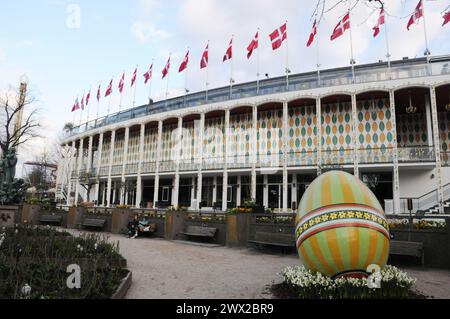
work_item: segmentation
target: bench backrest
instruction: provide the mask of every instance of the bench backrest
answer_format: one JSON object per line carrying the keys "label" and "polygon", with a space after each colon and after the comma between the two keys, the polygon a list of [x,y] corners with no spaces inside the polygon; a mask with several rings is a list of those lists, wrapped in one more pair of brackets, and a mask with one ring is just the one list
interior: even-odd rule
{"label": "bench backrest", "polygon": [[60,222],[62,220],[62,216],[60,215],[42,215],[40,219],[40,221],[49,222]]}
{"label": "bench backrest", "polygon": [[390,244],[390,253],[393,254],[415,256],[419,257],[422,256],[423,250],[423,243],[421,242],[396,241],[395,241],[391,241]]}
{"label": "bench backrest", "polygon": [[101,219],[91,219],[88,218],[84,219],[83,225],[87,226],[102,227],[103,227],[106,221],[107,220]]}
{"label": "bench backrest", "polygon": [[257,232],[255,234],[255,240],[257,241],[266,242],[270,242],[284,244],[291,244],[295,247],[295,238],[294,234],[282,233]]}
{"label": "bench backrest", "polygon": [[217,228],[210,227],[194,226],[189,225],[187,228],[187,232],[190,233],[202,235],[209,236],[213,237],[217,231]]}

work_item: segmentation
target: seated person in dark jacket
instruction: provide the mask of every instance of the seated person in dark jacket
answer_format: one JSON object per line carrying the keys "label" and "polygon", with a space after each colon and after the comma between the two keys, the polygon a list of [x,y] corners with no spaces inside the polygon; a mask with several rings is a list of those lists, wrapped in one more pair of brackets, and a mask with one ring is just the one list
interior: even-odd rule
{"label": "seated person in dark jacket", "polygon": [[129,238],[137,238],[138,236],[139,225],[139,221],[137,215],[135,215],[132,221],[129,221],[128,226],[128,230],[129,230],[128,234]]}

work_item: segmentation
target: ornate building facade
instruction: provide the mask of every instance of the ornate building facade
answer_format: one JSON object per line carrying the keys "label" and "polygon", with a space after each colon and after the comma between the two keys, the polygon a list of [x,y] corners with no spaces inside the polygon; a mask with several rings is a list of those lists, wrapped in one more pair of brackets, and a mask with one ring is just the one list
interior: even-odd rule
{"label": "ornate building facade", "polygon": [[[319,75],[312,72],[254,82],[197,93],[141,106],[89,122],[73,129],[63,142],[64,154],[58,169],[57,197],[71,205],[90,199],[100,206],[123,204],[141,207],[185,206],[194,209],[223,209],[243,205],[248,199],[278,211],[294,210],[311,181],[325,170],[338,169],[352,172],[369,185],[388,212],[404,212],[406,198],[413,198],[415,209],[431,212],[445,212],[450,194],[449,144],[450,140],[450,55],[425,59],[406,59],[392,62],[390,68],[383,62],[355,67],[355,73],[349,68],[323,70]],[[93,184],[89,194],[82,184]]]}

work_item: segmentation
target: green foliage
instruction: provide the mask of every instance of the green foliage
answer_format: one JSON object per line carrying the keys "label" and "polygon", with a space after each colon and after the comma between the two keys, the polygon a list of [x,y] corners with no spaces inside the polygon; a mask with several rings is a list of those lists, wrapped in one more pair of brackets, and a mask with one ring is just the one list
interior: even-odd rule
{"label": "green foliage", "polygon": [[[125,260],[118,252],[118,245],[109,243],[107,238],[92,234],[75,237],[66,232],[60,232],[48,227],[35,228],[28,226],[17,226],[19,227],[0,230],[0,299],[15,299],[19,298],[42,299],[76,299],[80,298],[97,299],[109,298],[116,290],[128,271],[124,268]],[[70,273],[66,273],[67,267],[72,264],[79,265],[81,269],[81,289],[69,289],[65,283]],[[23,290],[27,286],[31,287],[31,293],[24,295]]]}
{"label": "green foliage", "polygon": [[14,179],[11,184],[4,182],[0,187],[0,204],[4,205],[15,204],[21,204],[24,202],[26,190],[28,186],[23,179]]}

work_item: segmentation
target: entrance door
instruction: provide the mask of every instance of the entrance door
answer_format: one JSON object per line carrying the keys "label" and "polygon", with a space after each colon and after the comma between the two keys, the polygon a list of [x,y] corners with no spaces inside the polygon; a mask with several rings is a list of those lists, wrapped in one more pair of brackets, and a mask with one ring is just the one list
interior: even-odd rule
{"label": "entrance door", "polygon": [[278,184],[269,184],[268,187],[269,187],[268,192],[269,192],[268,197],[268,204],[269,208],[276,209],[280,209],[282,205],[282,185]]}

